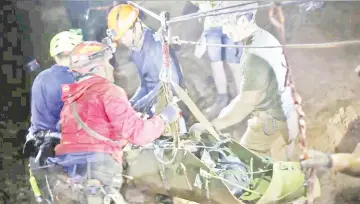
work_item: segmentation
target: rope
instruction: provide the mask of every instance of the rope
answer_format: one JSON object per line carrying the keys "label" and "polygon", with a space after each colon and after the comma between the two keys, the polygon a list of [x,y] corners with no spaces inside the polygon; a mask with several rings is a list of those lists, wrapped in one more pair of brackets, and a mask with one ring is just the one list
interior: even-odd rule
{"label": "rope", "polygon": [[299,49],[303,49],[324,48],[333,48],[352,45],[356,45],[360,44],[360,40],[356,40],[338,41],[329,42],[321,43],[317,43],[297,44],[285,44],[279,45],[265,46],[261,46],[241,45],[231,45],[217,44],[213,44],[197,42],[192,41],[180,40],[178,36],[174,36],[173,38],[172,36],[171,42],[174,44],[183,45],[181,44],[198,45],[214,46],[218,47],[239,48],[284,48]]}
{"label": "rope", "polygon": [[[331,42],[319,43],[293,44],[286,44],[270,46],[257,46],[235,45],[212,44],[196,42],[184,40],[180,40],[178,36],[171,37],[169,42],[176,44],[204,45],[211,46],[223,47],[236,48],[277,48],[281,47],[284,48],[301,49],[324,48],[332,48],[352,45],[356,45],[360,44],[360,40],[335,41]],[[209,16],[213,16],[217,15],[224,14],[249,11],[261,8],[266,8],[274,6],[274,2],[259,6],[257,8],[245,9],[239,9],[231,11],[228,11],[224,13],[211,13],[215,12],[228,9],[253,3],[253,2],[245,3],[221,8],[217,8],[206,11],[185,15],[172,18],[164,23],[169,26],[169,24],[186,20],[190,20],[194,18],[199,18]],[[157,20],[162,21],[161,16],[156,14],[153,12],[133,2],[129,1],[128,3],[138,8]],[[285,5],[295,3],[302,3],[311,2],[311,0],[299,0],[295,1],[278,2],[279,5]],[[256,1],[259,2],[268,2],[266,1]],[[314,0],[319,1],[321,0]]]}
{"label": "rope", "polygon": [[[302,109],[301,104],[301,96],[297,93],[294,81],[291,72],[290,66],[287,59],[287,49],[284,47],[283,52],[286,64],[282,64],[287,70],[284,87],[290,87],[292,93],[292,97],[295,105],[295,110],[297,111],[298,119],[299,136],[300,140],[299,141],[299,145],[306,159],[308,157],[306,139],[306,132],[305,115]],[[282,8],[280,5],[276,5],[269,10],[269,18],[273,25],[277,28],[280,38],[281,44],[286,44],[285,31],[284,24],[285,20]],[[314,200],[314,194],[313,196],[314,191],[315,173],[314,169],[311,170],[311,175],[309,179],[310,184],[308,189],[308,195],[307,204],[313,204]],[[277,13],[279,20],[275,19],[273,15],[275,7],[277,9]]]}
{"label": "rope", "polygon": [[197,17],[199,15],[206,14],[210,12],[212,12],[228,9],[236,7],[240,6],[238,5],[244,6],[249,4],[253,4],[255,2],[251,2],[247,3],[244,3],[230,6],[221,8],[215,8],[210,10],[199,12],[189,14],[176,17],[175,17],[169,20],[173,23],[175,22],[179,22],[179,18],[181,22],[181,18],[182,19],[190,17],[195,17],[193,16]]}
{"label": "rope", "polygon": [[46,184],[48,189],[49,194],[52,202],[54,202],[54,197],[51,189],[50,186],[47,175],[45,175]]}
{"label": "rope", "polygon": [[162,159],[158,156],[158,150],[162,150],[162,155],[164,155],[164,150],[166,149],[162,148],[161,149],[159,148],[155,148],[154,151],[154,155],[157,160],[162,164],[164,165],[168,165],[174,162],[174,161],[177,156],[179,148],[175,147],[176,148],[171,148],[171,150],[174,150],[172,158],[168,161],[167,162]]}
{"label": "rope", "polygon": [[[224,10],[229,9],[235,7],[241,7],[250,3],[241,3],[237,5],[230,6],[221,8],[217,8],[202,12],[197,13],[193,15],[189,15],[181,16],[173,18],[168,21],[168,24],[176,23],[177,22],[186,21],[198,18],[210,16],[214,16],[228,14],[239,12],[246,12],[263,8],[267,8],[271,7],[275,5],[275,1],[267,4],[261,5],[255,8],[241,9],[237,9],[230,11],[225,11],[221,12],[221,10]],[[309,0],[305,0],[307,1],[288,1],[280,2],[277,4],[286,5],[296,3],[300,3],[309,2]],[[257,2],[267,2],[269,1],[255,1]],[[254,1],[253,1],[252,3],[256,2]]]}

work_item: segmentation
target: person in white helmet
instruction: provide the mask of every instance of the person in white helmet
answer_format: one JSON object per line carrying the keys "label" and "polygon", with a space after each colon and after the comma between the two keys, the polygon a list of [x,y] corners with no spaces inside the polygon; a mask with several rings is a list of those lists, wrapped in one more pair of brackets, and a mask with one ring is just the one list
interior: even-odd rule
{"label": "person in white helmet", "polygon": [[[238,67],[240,71],[241,83],[239,94],[232,100],[228,106],[223,109],[216,119],[211,122],[216,130],[221,130],[243,121],[250,114],[253,116],[248,121],[248,127],[240,142],[244,146],[260,155],[270,155],[270,150],[272,145],[277,138],[282,135],[287,145],[287,151],[294,145],[294,139],[298,134],[298,124],[294,105],[289,87],[284,87],[286,71],[286,62],[284,57],[282,48],[245,48],[243,54],[240,65]],[[248,11],[238,12],[218,16],[223,23],[223,31],[235,42],[241,42],[245,45],[252,46],[280,45],[279,41],[268,32],[258,27],[255,20],[258,3],[246,1],[226,1],[220,6],[240,5],[230,9],[244,10]],[[190,129],[190,133],[195,134],[200,134],[205,131],[201,124],[195,124]]]}
{"label": "person in white helmet", "polygon": [[[241,79],[239,76],[238,69],[242,52],[242,48],[198,45],[195,50],[195,55],[200,58],[206,51],[211,64],[212,74],[217,92],[217,96],[215,102],[204,110],[205,113],[209,119],[215,118],[220,112],[230,101],[228,90],[228,81],[224,67],[224,63],[227,63],[232,73],[236,88],[237,93],[239,90]],[[234,45],[241,45],[241,42],[235,42],[228,37],[223,31],[222,22],[215,16],[209,16],[204,18],[204,30],[200,40],[203,43],[211,44]],[[219,7],[225,1],[189,1],[199,7],[199,12],[207,11]]]}
{"label": "person in white helmet", "polygon": [[[82,35],[71,31],[64,31],[55,35],[50,42],[50,56],[54,58],[55,64],[51,67],[41,72],[37,76],[34,81],[31,90],[31,125],[29,129],[29,133],[26,138],[26,142],[24,148],[24,153],[26,157],[30,156],[35,157],[42,148],[42,158],[53,155],[54,154],[53,147],[59,142],[60,136],[59,124],[60,114],[63,104],[61,100],[61,85],[75,82],[73,74],[69,72],[69,55],[73,48],[82,41]],[[39,161],[42,162],[43,158]]]}

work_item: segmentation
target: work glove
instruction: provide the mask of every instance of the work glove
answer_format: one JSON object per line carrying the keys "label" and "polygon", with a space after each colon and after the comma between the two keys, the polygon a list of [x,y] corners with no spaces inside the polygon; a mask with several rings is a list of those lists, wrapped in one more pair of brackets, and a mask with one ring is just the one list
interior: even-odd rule
{"label": "work glove", "polygon": [[179,119],[181,115],[181,111],[177,106],[175,103],[169,103],[163,110],[159,115],[164,120],[165,124],[168,124],[174,122]]}
{"label": "work glove", "polygon": [[301,162],[300,163],[302,168],[332,168],[332,159],[331,154],[325,153],[319,151],[313,150],[308,150],[308,154],[309,158],[308,159],[304,159],[304,155],[300,157]]}

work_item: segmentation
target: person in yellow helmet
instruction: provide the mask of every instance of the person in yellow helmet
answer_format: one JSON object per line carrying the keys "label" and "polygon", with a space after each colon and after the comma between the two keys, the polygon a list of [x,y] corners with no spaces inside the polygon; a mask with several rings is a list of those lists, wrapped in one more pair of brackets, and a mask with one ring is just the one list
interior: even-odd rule
{"label": "person in yellow helmet", "polygon": [[[139,17],[139,9],[127,4],[123,4],[115,7],[110,11],[107,18],[108,28],[108,35],[114,43],[118,44],[120,43],[126,46],[132,51],[131,58],[137,68],[140,78],[140,84],[134,95],[131,97],[130,102],[136,111],[145,112],[150,116],[154,114],[154,109],[150,110],[152,101],[156,100],[156,94],[160,87],[160,82],[159,75],[163,65],[163,55],[161,42],[153,32],[143,24]],[[170,46],[169,50],[171,74],[171,80],[184,88],[183,78],[179,62],[176,56],[174,49]],[[181,117],[180,122],[181,122],[180,129],[181,132],[186,132],[185,120]],[[183,111],[183,116],[186,115]]]}
{"label": "person in yellow helmet", "polygon": [[[31,90],[31,124],[24,148],[24,152],[25,156],[36,157],[40,151],[42,155],[38,158],[45,158],[54,154],[53,148],[58,143],[60,138],[59,121],[63,103],[61,100],[61,85],[75,82],[73,74],[69,72],[69,63],[70,65],[69,55],[73,48],[82,41],[82,36],[75,32],[69,31],[64,31],[55,35],[50,42],[50,56],[54,58],[55,64],[51,67],[41,72],[37,76],[34,81]],[[43,159],[39,159],[40,163],[44,160]]]}
{"label": "person in yellow helmet", "polygon": [[360,177],[360,153],[341,153],[331,154],[325,153],[318,151],[313,150],[309,150],[308,153],[309,154],[309,158],[308,159],[304,159],[304,157],[301,157],[301,166],[304,168],[326,168],[334,170],[332,171],[343,173],[349,175],[349,176]]}

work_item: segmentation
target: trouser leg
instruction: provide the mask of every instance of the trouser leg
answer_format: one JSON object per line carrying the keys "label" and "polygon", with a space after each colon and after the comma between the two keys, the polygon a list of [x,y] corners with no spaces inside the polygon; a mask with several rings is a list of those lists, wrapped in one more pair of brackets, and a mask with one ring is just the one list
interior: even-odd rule
{"label": "trouser leg", "polygon": [[122,174],[123,170],[123,166],[112,158],[109,154],[99,154],[99,158],[98,161],[91,164],[90,172],[88,172],[89,176],[102,182],[106,194],[103,199],[105,204],[110,204],[112,200],[115,204],[125,204],[127,203],[123,197],[120,192],[123,182],[123,178]]}
{"label": "trouser leg", "polygon": [[212,62],[211,64],[212,74],[217,92],[219,94],[227,94],[227,82],[225,70],[223,61],[219,61],[215,62]]}

